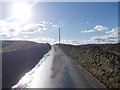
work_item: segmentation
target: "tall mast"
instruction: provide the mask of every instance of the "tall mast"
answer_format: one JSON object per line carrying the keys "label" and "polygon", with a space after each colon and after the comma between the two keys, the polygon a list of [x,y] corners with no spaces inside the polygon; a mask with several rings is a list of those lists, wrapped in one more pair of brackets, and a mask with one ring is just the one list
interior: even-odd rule
{"label": "tall mast", "polygon": [[60,27],[59,29],[59,44],[60,42]]}

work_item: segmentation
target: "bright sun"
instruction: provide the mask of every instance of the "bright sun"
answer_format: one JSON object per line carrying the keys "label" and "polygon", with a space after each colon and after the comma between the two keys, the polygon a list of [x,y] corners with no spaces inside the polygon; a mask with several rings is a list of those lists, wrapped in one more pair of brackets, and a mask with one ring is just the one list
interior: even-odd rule
{"label": "bright sun", "polygon": [[22,21],[26,21],[30,18],[31,14],[31,10],[29,5],[23,2],[18,2],[20,3],[15,3],[13,6],[13,17],[18,20]]}

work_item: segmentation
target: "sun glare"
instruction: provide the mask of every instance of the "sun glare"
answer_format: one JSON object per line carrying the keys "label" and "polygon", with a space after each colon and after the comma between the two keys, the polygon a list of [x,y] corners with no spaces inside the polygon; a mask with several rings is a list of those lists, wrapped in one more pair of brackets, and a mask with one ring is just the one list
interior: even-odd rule
{"label": "sun glare", "polygon": [[31,14],[31,10],[29,5],[23,2],[18,2],[20,3],[14,3],[13,8],[13,17],[18,20],[22,21],[26,21],[30,18]]}

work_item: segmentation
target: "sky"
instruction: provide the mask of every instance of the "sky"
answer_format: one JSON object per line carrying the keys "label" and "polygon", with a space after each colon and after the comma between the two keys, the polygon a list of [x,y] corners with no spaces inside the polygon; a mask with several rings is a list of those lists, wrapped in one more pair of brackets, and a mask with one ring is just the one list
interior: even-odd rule
{"label": "sky", "polygon": [[[116,2],[26,2],[30,7],[30,13],[28,16],[29,11],[28,13],[23,6],[20,6],[24,8],[22,11],[26,12],[21,12],[20,9],[16,10],[15,15],[13,15],[13,6],[17,3],[15,2],[3,2],[1,3],[0,3],[2,6],[2,10],[1,8],[2,15],[0,18],[0,35],[2,40],[28,40],[43,43],[47,43],[45,42],[52,44],[58,43],[58,29],[60,26],[61,34],[61,43],[72,44],[76,45],[85,44],[89,44],[96,43],[100,44],[105,43],[117,43],[118,41],[118,27],[118,3]],[[21,20],[20,20],[14,16],[17,14]],[[30,15],[30,17],[25,22],[25,19]],[[27,16],[25,17],[26,14]]]}

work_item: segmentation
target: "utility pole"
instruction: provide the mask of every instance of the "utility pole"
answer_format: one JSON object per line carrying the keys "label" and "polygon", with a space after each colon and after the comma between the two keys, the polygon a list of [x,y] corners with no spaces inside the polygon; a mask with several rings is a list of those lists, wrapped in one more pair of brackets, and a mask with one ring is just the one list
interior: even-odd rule
{"label": "utility pole", "polygon": [[60,26],[59,28],[59,45],[60,43]]}

